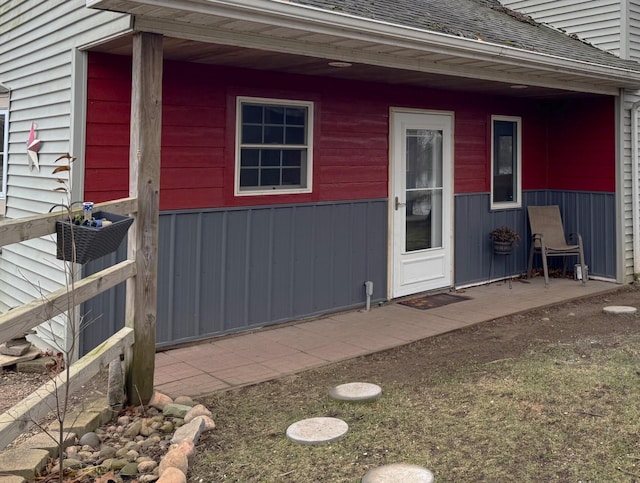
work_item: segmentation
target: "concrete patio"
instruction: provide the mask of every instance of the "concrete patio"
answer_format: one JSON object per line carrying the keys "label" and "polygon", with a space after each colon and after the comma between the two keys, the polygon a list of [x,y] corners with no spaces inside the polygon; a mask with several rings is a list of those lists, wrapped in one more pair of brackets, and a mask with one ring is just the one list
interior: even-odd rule
{"label": "concrete patio", "polygon": [[547,289],[541,276],[530,280],[514,280],[510,288],[507,281],[469,288],[459,292],[471,299],[427,310],[421,310],[392,302],[368,311],[361,309],[220,338],[156,353],[155,389],[174,397],[180,395],[197,396],[269,380],[340,361],[398,346],[504,316],[614,290],[620,286],[613,283],[591,280],[583,287],[580,282],[567,279],[552,279]]}

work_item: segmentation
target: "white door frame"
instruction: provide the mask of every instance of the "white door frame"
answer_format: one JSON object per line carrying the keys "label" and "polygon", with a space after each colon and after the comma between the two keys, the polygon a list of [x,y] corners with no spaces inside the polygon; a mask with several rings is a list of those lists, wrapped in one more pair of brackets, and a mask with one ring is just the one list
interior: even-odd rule
{"label": "white door frame", "polygon": [[[453,228],[454,208],[453,204],[454,162],[454,113],[450,111],[443,111],[397,108],[391,107],[389,119],[389,162],[388,245],[388,298],[390,299],[421,292],[453,286]],[[442,237],[442,247],[437,249],[423,250],[407,253],[405,249],[405,239],[406,213],[396,209],[395,197],[399,196],[400,205],[406,202],[405,195],[406,178],[399,174],[400,165],[406,170],[404,124],[408,123],[441,128],[443,132]],[[423,279],[405,283],[402,262],[403,257],[411,265],[422,264],[429,273]]]}

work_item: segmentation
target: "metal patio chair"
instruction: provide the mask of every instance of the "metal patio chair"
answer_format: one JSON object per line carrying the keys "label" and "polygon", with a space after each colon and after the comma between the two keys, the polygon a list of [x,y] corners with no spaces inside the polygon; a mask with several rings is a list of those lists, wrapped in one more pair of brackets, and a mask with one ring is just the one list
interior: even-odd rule
{"label": "metal patio chair", "polygon": [[534,253],[539,252],[541,255],[546,288],[549,282],[547,257],[564,257],[563,277],[566,273],[567,263],[567,256],[579,256],[582,284],[585,285],[587,276],[582,239],[580,233],[570,234],[569,238],[573,244],[568,244],[566,238],[559,208],[556,204],[549,206],[528,206],[528,214],[532,235],[527,276],[531,279]]}

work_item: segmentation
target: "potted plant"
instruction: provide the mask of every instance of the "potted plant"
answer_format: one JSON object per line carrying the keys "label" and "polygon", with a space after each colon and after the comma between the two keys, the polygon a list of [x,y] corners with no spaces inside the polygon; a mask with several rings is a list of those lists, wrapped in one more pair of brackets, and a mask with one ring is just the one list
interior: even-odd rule
{"label": "potted plant", "polygon": [[520,241],[521,239],[520,235],[513,229],[505,226],[497,227],[489,233],[493,243],[494,254],[510,254],[512,250],[513,245]]}
{"label": "potted plant", "polygon": [[[57,207],[63,207],[69,218],[56,222],[57,246],[57,258],[63,260],[80,264],[84,264],[117,250],[134,220],[130,217],[99,211],[93,211],[94,203],[90,202],[72,202],[67,200],[66,203],[54,205],[50,211]],[[59,157],[56,161],[67,161],[65,164],[54,169],[53,173],[70,172],[71,164],[77,158],[67,154]],[[70,192],[66,179],[57,179],[57,183],[64,185],[55,189],[68,196]],[[72,211],[75,204],[82,204],[82,214],[77,214]]]}

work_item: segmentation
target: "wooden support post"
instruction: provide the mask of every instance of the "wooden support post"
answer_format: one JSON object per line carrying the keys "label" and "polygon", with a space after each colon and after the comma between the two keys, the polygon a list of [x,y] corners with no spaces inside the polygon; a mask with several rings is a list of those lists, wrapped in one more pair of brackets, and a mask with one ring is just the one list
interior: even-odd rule
{"label": "wooden support post", "polygon": [[135,222],[129,232],[128,258],[135,261],[137,266],[136,276],[127,281],[126,312],[126,326],[135,329],[135,343],[125,354],[125,380],[128,402],[133,405],[146,404],[153,394],[153,383],[155,363],[157,298],[158,215],[159,211],[162,87],[163,55],[161,34],[136,33],[133,38],[130,150],[130,196],[138,198],[138,210]]}

